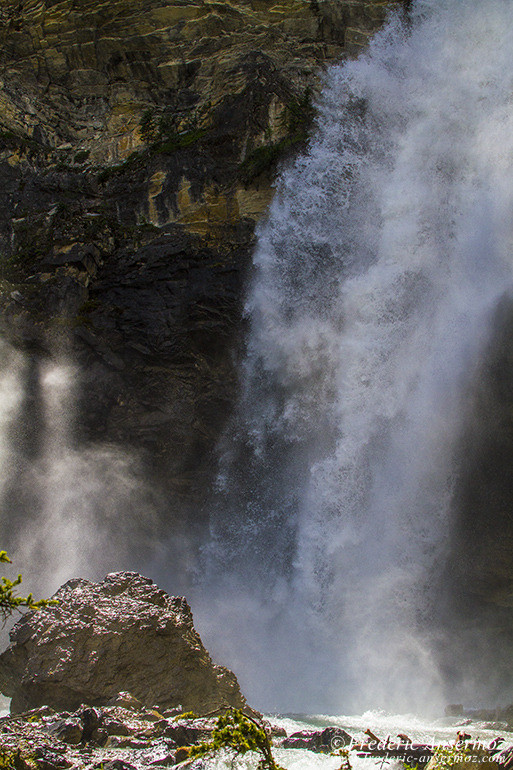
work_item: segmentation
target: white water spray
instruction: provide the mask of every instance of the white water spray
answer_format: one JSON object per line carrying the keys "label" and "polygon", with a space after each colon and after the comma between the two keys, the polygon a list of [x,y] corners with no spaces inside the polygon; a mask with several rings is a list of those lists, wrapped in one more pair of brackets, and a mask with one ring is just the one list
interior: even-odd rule
{"label": "white water spray", "polygon": [[465,420],[465,397],[491,335],[494,310],[513,282],[513,4],[505,0],[420,0],[412,6],[410,26],[394,17],[359,60],[330,68],[321,100],[316,132],[307,153],[282,174],[268,222],[260,227],[254,278],[246,308],[251,321],[239,408],[224,443],[219,496],[208,555],[208,582],[214,589],[201,618],[208,644],[239,673],[250,699],[266,708],[345,710],[376,706],[419,709],[439,705],[443,679],[434,654],[444,630],[430,627],[430,582],[446,559],[454,485],[458,470],[457,446]]}
{"label": "white water spray", "polygon": [[2,342],[5,361],[0,381],[3,408],[0,417],[0,461],[3,471],[0,501],[2,532],[1,544],[13,558],[13,569],[23,574],[23,589],[46,597],[71,577],[99,578],[108,571],[137,567],[143,553],[149,554],[156,538],[156,496],[149,488],[135,454],[113,444],[89,443],[80,440],[76,435],[78,372],[66,355],[36,363]]}

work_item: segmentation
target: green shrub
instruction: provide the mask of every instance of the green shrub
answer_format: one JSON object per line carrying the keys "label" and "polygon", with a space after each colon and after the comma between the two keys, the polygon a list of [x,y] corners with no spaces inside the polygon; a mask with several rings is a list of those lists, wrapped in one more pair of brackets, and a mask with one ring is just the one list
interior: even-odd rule
{"label": "green shrub", "polygon": [[149,143],[154,142],[158,137],[158,129],[154,111],[148,108],[142,115],[139,125],[139,132],[144,142]]}
{"label": "green shrub", "polygon": [[242,711],[235,709],[229,709],[226,713],[218,718],[210,741],[191,747],[189,751],[189,756],[194,758],[209,755],[223,749],[229,750],[236,755],[243,755],[249,752],[256,752],[260,757],[257,770],[285,770],[276,763],[272,754],[269,736],[263,727],[250,717],[246,716]]}
{"label": "green shrub", "polygon": [[292,100],[286,106],[281,119],[281,129],[286,131],[286,135],[278,142],[270,143],[254,148],[239,166],[239,175],[244,184],[248,185],[264,173],[273,173],[279,161],[287,156],[291,151],[299,149],[308,139],[308,133],[314,117],[315,111],[312,101],[311,89],[306,89],[302,96]]}
{"label": "green shrub", "polygon": [[[35,600],[30,592],[27,597],[17,596],[16,589],[22,582],[22,576],[18,575],[16,579],[12,581],[5,577],[0,577],[0,616],[4,623],[13,612],[25,608],[35,610],[45,607],[58,604],[57,600]],[[5,551],[0,551],[0,562],[12,563]]]}

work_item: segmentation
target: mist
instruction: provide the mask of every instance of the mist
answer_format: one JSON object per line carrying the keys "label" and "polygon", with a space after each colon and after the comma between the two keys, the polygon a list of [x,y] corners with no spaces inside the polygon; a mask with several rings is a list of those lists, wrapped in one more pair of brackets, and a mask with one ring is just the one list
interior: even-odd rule
{"label": "mist", "polygon": [[204,552],[206,574],[198,597],[208,645],[234,664],[250,698],[278,709],[352,713],[372,708],[440,714],[443,703],[461,696],[492,702],[507,696],[498,680],[477,673],[493,632],[483,616],[456,620],[448,575],[458,492],[464,461],[461,441],[472,413],[469,406],[479,367],[493,339],[496,308],[510,296],[512,284],[513,135],[511,39],[513,8],[502,0],[485,2],[435,0],[413,4],[410,21],[398,15],[374,38],[367,54],[329,69],[319,103],[317,124],[308,151],[282,173],[267,223],[261,224],[246,312],[250,323],[240,402],[223,441],[211,540]]}

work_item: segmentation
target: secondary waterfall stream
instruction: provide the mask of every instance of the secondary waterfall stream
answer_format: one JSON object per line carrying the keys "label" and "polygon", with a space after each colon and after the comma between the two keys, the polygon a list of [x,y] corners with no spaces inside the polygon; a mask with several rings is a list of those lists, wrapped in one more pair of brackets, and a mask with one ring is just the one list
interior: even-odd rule
{"label": "secondary waterfall stream", "polygon": [[205,549],[206,578],[199,591],[208,601],[201,613],[207,643],[238,672],[250,699],[267,707],[339,711],[373,706],[419,709],[439,706],[444,675],[435,653],[444,643],[444,629],[433,620],[434,584],[446,561],[453,520],[453,495],[462,461],[458,449],[465,422],[467,397],[490,337],[496,307],[512,287],[513,195],[513,4],[504,0],[418,0],[411,8],[409,22],[394,15],[364,55],[328,70],[319,104],[316,128],[308,150],[282,173],[267,223],[260,226],[246,313],[250,322],[238,408],[223,442],[211,542]]}

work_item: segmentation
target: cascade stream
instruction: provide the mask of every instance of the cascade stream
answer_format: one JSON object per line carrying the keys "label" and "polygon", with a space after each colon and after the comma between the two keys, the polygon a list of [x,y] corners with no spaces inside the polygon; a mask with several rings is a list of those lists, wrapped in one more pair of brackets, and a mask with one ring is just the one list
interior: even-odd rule
{"label": "cascade stream", "polygon": [[[492,333],[496,311],[512,289],[513,139],[513,5],[502,0],[417,0],[407,21],[396,15],[373,40],[368,53],[329,69],[319,103],[316,129],[307,151],[282,173],[268,220],[260,226],[246,311],[250,323],[238,408],[223,441],[211,541],[205,550],[207,643],[232,663],[255,700],[282,709],[293,703],[298,710],[387,708],[438,709],[444,697],[444,675],[464,649],[446,635],[436,606],[444,604],[437,583],[446,565],[454,519],[454,499],[462,464],[461,446],[472,389]],[[453,646],[450,664],[440,662],[439,650]]]}

